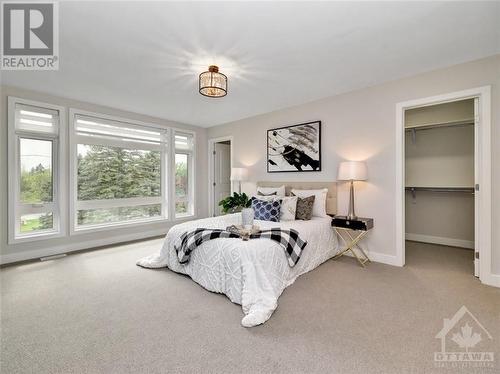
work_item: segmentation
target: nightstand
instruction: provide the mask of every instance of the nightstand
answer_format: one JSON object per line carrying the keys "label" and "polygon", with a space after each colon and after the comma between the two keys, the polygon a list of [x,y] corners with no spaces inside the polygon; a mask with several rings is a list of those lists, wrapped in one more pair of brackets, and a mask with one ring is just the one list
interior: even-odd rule
{"label": "nightstand", "polygon": [[[362,248],[358,244],[374,226],[374,220],[371,218],[363,218],[359,217],[353,220],[348,219],[346,216],[333,216],[331,224],[338,236],[345,246],[334,258],[338,258],[350,251],[362,266],[365,267],[365,263],[370,262],[370,260]],[[355,252],[359,250],[359,254]]]}

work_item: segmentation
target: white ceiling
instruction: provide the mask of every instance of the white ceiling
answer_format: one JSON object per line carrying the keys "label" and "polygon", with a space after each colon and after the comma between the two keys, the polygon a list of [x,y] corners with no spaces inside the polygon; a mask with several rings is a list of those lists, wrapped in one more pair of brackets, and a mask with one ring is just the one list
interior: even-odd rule
{"label": "white ceiling", "polygon": [[[395,2],[391,3],[317,2],[192,3],[138,2],[60,2],[60,70],[51,72],[2,71],[2,83],[200,126],[207,127],[287,107],[441,67],[500,53],[500,2]],[[228,95],[221,99],[205,98],[198,93],[198,74],[206,69],[209,64],[217,64],[229,78]]]}

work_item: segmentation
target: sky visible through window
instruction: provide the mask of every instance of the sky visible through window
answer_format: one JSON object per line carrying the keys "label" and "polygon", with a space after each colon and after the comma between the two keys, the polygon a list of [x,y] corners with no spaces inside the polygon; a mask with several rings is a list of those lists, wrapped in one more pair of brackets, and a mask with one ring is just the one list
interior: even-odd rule
{"label": "sky visible through window", "polygon": [[51,169],[52,163],[52,142],[50,141],[38,140],[23,138],[21,140],[21,170],[29,172],[32,168],[36,168],[40,164],[46,169]]}

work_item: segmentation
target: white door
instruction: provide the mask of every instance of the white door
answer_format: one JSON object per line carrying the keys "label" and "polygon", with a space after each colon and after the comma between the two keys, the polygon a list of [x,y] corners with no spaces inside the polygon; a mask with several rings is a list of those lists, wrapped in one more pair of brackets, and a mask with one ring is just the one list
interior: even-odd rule
{"label": "white door", "polygon": [[231,194],[231,183],[230,179],[231,169],[231,158],[230,160],[231,149],[229,144],[215,143],[214,148],[215,155],[214,156],[215,163],[214,168],[214,216],[221,215],[221,209],[217,203]]}
{"label": "white door", "polygon": [[480,224],[479,219],[479,197],[481,186],[478,184],[479,180],[479,133],[480,129],[479,106],[479,98],[475,97],[474,102],[474,169],[475,186],[474,199],[474,215],[475,213],[474,222],[474,243],[474,275],[479,278],[479,269],[480,243],[479,239],[480,237],[479,230]]}

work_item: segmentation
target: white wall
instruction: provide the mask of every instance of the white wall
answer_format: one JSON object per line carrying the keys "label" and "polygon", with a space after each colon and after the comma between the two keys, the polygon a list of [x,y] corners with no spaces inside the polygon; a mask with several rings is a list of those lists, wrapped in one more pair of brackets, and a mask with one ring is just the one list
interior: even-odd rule
{"label": "white wall", "polygon": [[469,193],[450,193],[430,192],[418,191],[413,199],[411,192],[406,192],[405,196],[406,202],[405,222],[406,234],[406,239],[447,245],[474,249],[474,195]]}
{"label": "white wall", "polygon": [[[500,55],[438,70],[294,107],[210,128],[208,132],[209,138],[230,135],[234,136],[234,166],[248,166],[252,180],[301,180],[330,181],[336,179],[337,164],[341,159],[367,160],[369,172],[369,181],[357,183],[357,215],[375,218],[375,228],[366,241],[375,259],[387,262],[395,261],[396,250],[395,235],[396,225],[395,218],[395,141],[396,103],[486,85],[492,85],[492,138],[493,166],[492,175],[493,207],[492,272],[500,275],[500,200],[500,96]],[[266,174],[266,129],[305,122],[314,120],[322,120],[322,173],[288,173]],[[347,212],[348,192],[346,184],[339,184],[339,212]]]}
{"label": "white wall", "polygon": [[123,111],[88,103],[52,96],[42,93],[4,86],[0,86],[0,96],[1,100],[0,111],[0,224],[0,251],[2,263],[44,256],[48,254],[100,246],[119,241],[131,240],[158,235],[164,235],[172,224],[158,223],[151,223],[138,226],[131,226],[90,233],[78,234],[74,236],[12,245],[7,245],[7,200],[8,196],[7,177],[7,96],[13,96],[69,107],[141,121],[191,130],[196,132],[197,155],[196,174],[196,213],[198,217],[207,217],[207,167],[206,163],[207,145],[207,130],[202,128],[182,124],[166,120]]}
{"label": "white wall", "polygon": [[411,141],[411,132],[406,132],[406,140],[405,153],[406,168],[405,172],[406,186],[425,187],[474,187],[474,126],[456,126],[417,131],[415,144]]}

